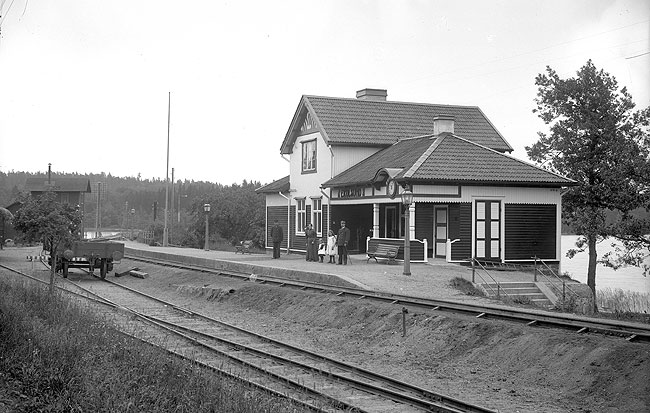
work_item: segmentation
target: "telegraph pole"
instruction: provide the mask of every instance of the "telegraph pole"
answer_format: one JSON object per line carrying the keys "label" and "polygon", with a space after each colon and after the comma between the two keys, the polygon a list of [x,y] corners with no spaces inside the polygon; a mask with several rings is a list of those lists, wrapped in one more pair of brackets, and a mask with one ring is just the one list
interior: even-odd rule
{"label": "telegraph pole", "polygon": [[173,246],[173,237],[172,235],[173,231],[174,203],[174,185],[175,187],[174,180],[174,167],[172,167],[171,170],[171,188],[170,209],[170,221],[169,234],[169,238]]}
{"label": "telegraph pole", "polygon": [[164,217],[163,245],[163,247],[168,247],[168,216],[169,194],[169,148],[170,126],[170,111],[171,91],[168,94],[168,122],[167,145],[167,152],[166,175],[166,183]]}

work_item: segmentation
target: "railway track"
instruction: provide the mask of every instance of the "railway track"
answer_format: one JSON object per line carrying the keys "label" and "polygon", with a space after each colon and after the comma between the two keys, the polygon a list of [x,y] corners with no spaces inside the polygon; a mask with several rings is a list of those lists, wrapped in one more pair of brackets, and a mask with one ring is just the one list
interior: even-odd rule
{"label": "railway track", "polygon": [[157,265],[200,271],[228,277],[243,279],[285,287],[322,292],[342,296],[356,297],[358,299],[386,302],[397,305],[424,310],[458,313],[475,316],[476,318],[504,320],[534,327],[541,327],[562,329],[572,331],[578,334],[596,333],[620,337],[628,341],[642,342],[650,344],[650,326],[613,320],[588,318],[569,314],[561,314],[531,310],[490,306],[414,297],[371,291],[360,289],[284,279],[270,276],[249,274],[184,264],[178,262],[138,257],[127,254],[125,258]]}
{"label": "railway track", "polygon": [[[304,406],[320,411],[399,412],[491,412],[492,410],[466,402],[320,355],[220,321],[203,314],[189,310],[114,282],[94,280],[90,282],[74,282],[67,280],[61,287],[79,297],[85,297],[97,303],[118,309],[127,316],[122,320],[122,326],[133,336],[185,358],[234,377],[238,377],[279,395],[285,395]],[[0,266],[22,275],[27,275],[5,266]],[[146,324],[132,322],[134,317]]]}

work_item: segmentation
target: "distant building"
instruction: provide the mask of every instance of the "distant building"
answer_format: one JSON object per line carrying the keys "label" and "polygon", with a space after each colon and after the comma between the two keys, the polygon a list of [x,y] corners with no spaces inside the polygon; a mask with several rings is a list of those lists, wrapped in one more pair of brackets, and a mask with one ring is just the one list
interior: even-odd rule
{"label": "distant building", "polygon": [[51,165],[48,165],[48,174],[46,177],[30,178],[26,179],[25,190],[29,191],[32,196],[39,196],[46,192],[51,191],[56,193],[56,201],[78,207],[82,214],[82,218],[81,233],[84,234],[84,225],[83,218],[85,214],[85,194],[92,192],[89,178],[63,177],[52,177],[51,172]]}
{"label": "distant building", "polygon": [[85,178],[68,178],[56,177],[56,179],[40,178],[29,178],[26,180],[25,189],[30,192],[32,196],[38,196],[48,191],[53,191],[56,195],[56,201],[63,203],[67,203],[74,206],[78,205],[83,208],[84,200],[84,194],[92,192],[89,179]]}
{"label": "distant building", "polygon": [[[424,261],[431,257],[444,257],[457,263],[473,257],[502,262],[529,261],[535,256],[559,263],[561,251],[561,188],[574,185],[573,181],[507,155],[513,149],[478,107],[388,101],[386,89],[365,89],[357,92],[357,99],[313,96],[302,96],[280,148],[281,156],[289,156],[290,174],[259,189],[266,197],[267,235],[274,220],[282,223],[287,236],[282,247],[295,251],[305,251],[305,225],[312,223],[321,238],[331,229],[336,233],[343,219],[352,232],[350,250],[365,252],[369,244],[380,242],[403,246],[404,231],[410,231],[412,261]],[[413,192],[413,202],[408,209],[400,202],[400,194],[407,188]],[[405,228],[405,214],[409,214],[411,228]]]}

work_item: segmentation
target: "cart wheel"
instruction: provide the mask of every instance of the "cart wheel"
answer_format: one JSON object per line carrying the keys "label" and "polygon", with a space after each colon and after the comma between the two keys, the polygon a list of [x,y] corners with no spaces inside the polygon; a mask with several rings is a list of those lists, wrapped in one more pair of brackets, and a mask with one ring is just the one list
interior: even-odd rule
{"label": "cart wheel", "polygon": [[101,279],[105,279],[106,278],[107,270],[107,261],[106,259],[102,259],[101,262],[100,275]]}

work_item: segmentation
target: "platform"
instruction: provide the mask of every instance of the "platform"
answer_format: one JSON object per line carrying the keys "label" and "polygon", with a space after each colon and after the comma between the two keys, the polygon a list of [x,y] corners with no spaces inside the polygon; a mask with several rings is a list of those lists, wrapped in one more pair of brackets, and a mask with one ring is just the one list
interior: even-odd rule
{"label": "platform", "polygon": [[[471,281],[471,268],[458,264],[448,263],[442,259],[430,259],[428,263],[410,263],[411,276],[404,275],[403,263],[391,264],[371,260],[367,263],[366,254],[352,255],[347,265],[313,262],[307,262],[304,255],[283,252],[279,259],[273,259],[271,253],[242,254],[226,251],[210,251],[188,248],[150,246],[141,243],[125,241],[125,253],[138,256],[159,257],[218,269],[238,271],[258,275],[266,275],[291,279],[319,282],[336,285],[349,286],[371,290],[427,298],[490,303],[495,304],[494,300],[466,295],[449,285],[452,279],[460,277]],[[533,275],[529,273],[513,271],[494,271],[490,273],[498,282],[515,282],[532,281]]]}

